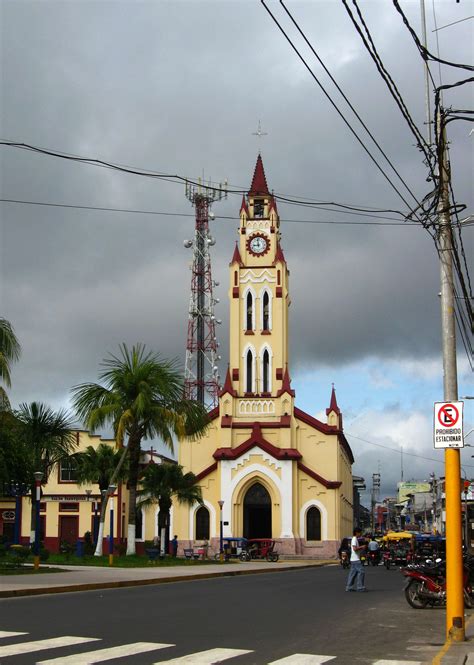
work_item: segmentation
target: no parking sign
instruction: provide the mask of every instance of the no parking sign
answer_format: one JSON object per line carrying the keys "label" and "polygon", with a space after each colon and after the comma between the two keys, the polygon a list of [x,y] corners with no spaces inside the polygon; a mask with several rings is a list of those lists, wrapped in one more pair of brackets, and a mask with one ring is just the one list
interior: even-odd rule
{"label": "no parking sign", "polygon": [[463,448],[463,402],[455,401],[457,402],[437,402],[434,406],[434,448]]}

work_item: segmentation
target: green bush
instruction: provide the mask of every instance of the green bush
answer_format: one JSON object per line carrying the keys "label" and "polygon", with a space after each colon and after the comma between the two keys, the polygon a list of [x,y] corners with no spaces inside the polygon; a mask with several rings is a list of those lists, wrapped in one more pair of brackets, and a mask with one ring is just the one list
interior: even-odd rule
{"label": "green bush", "polygon": [[19,545],[12,545],[9,549],[4,558],[7,563],[17,566],[21,566],[27,559],[31,553],[31,549],[27,546]]}
{"label": "green bush", "polygon": [[49,550],[45,548],[43,544],[41,544],[40,549],[39,555],[41,563],[42,562],[46,562],[49,558],[50,554]]}
{"label": "green bush", "polygon": [[60,544],[59,550],[61,554],[65,555],[66,558],[68,558],[73,554],[74,550],[75,549],[73,544],[63,540]]}
{"label": "green bush", "polygon": [[95,547],[92,540],[92,535],[90,531],[88,531],[84,533],[83,541],[84,539],[84,554],[87,556],[91,556],[93,555],[95,551]]}

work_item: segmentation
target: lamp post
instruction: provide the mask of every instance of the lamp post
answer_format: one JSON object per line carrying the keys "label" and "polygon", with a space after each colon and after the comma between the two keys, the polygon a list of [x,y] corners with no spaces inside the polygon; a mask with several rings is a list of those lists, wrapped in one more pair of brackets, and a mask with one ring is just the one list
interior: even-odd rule
{"label": "lamp post", "polygon": [[41,488],[41,483],[44,475],[42,471],[38,471],[34,472],[35,484],[35,511],[36,515],[35,524],[35,531],[34,554],[34,569],[39,570],[40,555],[40,510]]}
{"label": "lamp post", "polygon": [[220,557],[220,561],[223,562],[224,558],[223,553],[224,555],[223,546],[223,509],[224,501],[219,499],[218,503],[220,510],[220,540],[219,549]]}
{"label": "lamp post", "polygon": [[110,484],[107,491],[109,496],[110,504],[110,524],[109,547],[109,565],[112,566],[114,558],[114,496],[117,486],[112,484]]}

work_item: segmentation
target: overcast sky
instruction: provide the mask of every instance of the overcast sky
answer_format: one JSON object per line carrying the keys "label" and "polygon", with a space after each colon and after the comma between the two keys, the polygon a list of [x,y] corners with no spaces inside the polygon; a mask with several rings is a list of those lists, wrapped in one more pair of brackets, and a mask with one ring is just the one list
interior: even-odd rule
{"label": "overcast sky", "polygon": [[[407,206],[378,171],[258,1],[49,1],[1,0],[1,137],[63,152],[194,178],[203,175],[217,181],[227,178],[231,188],[249,188],[258,151],[262,152],[269,187],[281,195],[407,212]],[[1,202],[0,315],[11,321],[22,345],[22,359],[13,369],[12,404],[39,399],[55,407],[68,406],[71,385],[96,380],[100,361],[121,342],[143,342],[164,356],[185,359],[191,252],[182,243],[193,235],[193,212],[182,185],[130,175],[1,146],[2,199],[156,211],[173,215],[104,212]],[[353,471],[369,480],[375,471],[382,474],[382,495],[392,495],[403,470],[405,480],[443,474],[442,453],[432,450],[433,402],[443,400],[439,304],[439,264],[432,239],[422,227],[392,226],[385,219],[279,204],[283,246],[291,274],[291,373],[299,407],[324,418],[333,381],[356,462]],[[430,192],[428,173],[412,136],[339,0],[288,3],[288,8],[418,200]],[[390,1],[359,2],[378,50],[420,130],[426,133],[423,65],[414,43]],[[228,265],[235,243],[240,197],[233,195],[214,206],[212,262],[217,289],[223,374],[228,358]],[[468,123],[448,125],[455,197],[473,213],[473,140]],[[435,32],[432,2],[427,3],[428,48],[436,52],[436,33],[442,59],[472,64],[473,22],[468,20]],[[267,2],[297,44],[318,78],[409,202],[415,202],[373,146],[276,1]],[[434,0],[438,28],[471,15],[471,3]],[[464,349],[459,346],[459,395],[474,395],[474,389]],[[447,92],[444,105],[472,109],[472,91],[465,86]],[[421,35],[420,2],[400,2],[416,32]],[[453,83],[469,75],[463,70],[441,67],[442,83]],[[464,246],[472,269],[474,228],[464,229]],[[474,476],[470,448],[462,452],[466,475]],[[466,432],[473,427],[472,407],[465,416]],[[259,119],[266,137],[255,137]],[[432,65],[433,78],[439,83],[439,66]]]}

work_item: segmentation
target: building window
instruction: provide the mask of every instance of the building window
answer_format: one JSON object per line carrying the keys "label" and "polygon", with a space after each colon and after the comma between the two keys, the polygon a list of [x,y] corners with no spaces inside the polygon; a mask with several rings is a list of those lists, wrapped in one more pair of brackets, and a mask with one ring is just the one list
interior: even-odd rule
{"label": "building window", "polygon": [[264,213],[264,200],[262,199],[255,199],[254,202],[254,218],[262,218]]}
{"label": "building window", "polygon": [[201,505],[196,512],[195,520],[196,522],[195,535],[196,533],[196,540],[209,540],[210,536],[210,519],[209,512],[207,508]]}
{"label": "building window", "polygon": [[62,512],[78,512],[79,510],[79,503],[77,502],[60,502],[59,505],[59,511]]}
{"label": "building window", "polygon": [[263,392],[266,393],[270,392],[270,358],[269,353],[266,348],[263,354]]}
{"label": "building window", "polygon": [[253,330],[253,297],[251,292],[249,290],[246,297],[246,330],[249,331]]}
{"label": "building window", "polygon": [[262,323],[262,330],[266,331],[270,330],[270,296],[266,290],[263,295]]}
{"label": "building window", "polygon": [[60,465],[59,478],[60,482],[77,482],[77,463],[70,457],[60,461]]}
{"label": "building window", "polygon": [[306,541],[321,541],[321,513],[317,507],[313,506],[307,511],[306,518]]}
{"label": "building window", "polygon": [[246,355],[246,393],[253,393],[253,355],[251,350],[249,349]]}

